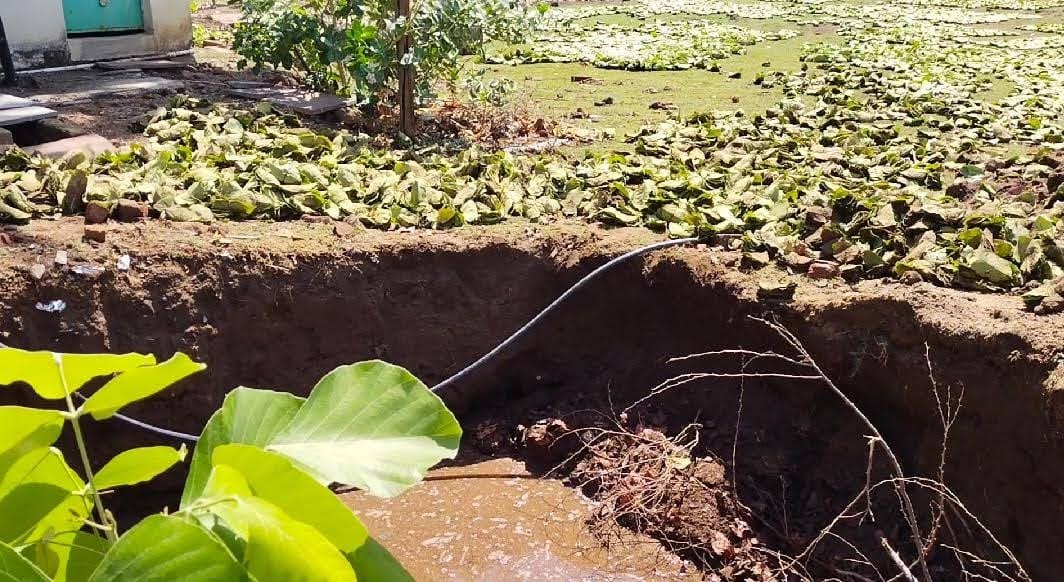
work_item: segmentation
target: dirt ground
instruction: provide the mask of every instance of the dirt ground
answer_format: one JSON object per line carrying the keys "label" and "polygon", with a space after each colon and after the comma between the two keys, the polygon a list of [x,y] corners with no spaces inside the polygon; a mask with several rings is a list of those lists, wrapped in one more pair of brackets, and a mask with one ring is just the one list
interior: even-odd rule
{"label": "dirt ground", "polygon": [[[128,143],[141,137],[141,130],[137,125],[146,115],[150,116],[158,108],[165,107],[178,92],[222,104],[248,104],[253,102],[232,97],[228,93],[228,82],[236,80],[278,83],[283,81],[282,75],[243,73],[223,68],[211,62],[197,62],[188,56],[171,59],[188,63],[188,68],[181,70],[162,70],[142,72],[83,70],[20,76],[18,86],[12,93],[31,98],[43,95],[64,97],[50,101],[46,104],[61,113],[55,122],[68,130],[71,135],[96,133],[118,144]],[[86,97],[77,93],[80,87],[89,87],[103,80],[118,78],[143,78],[147,76],[174,80],[184,82],[183,90],[134,91]]]}
{"label": "dirt ground", "polygon": [[[184,351],[210,365],[208,375],[132,412],[137,416],[175,429],[195,433],[231,387],[245,385],[305,392],[322,373],[342,363],[379,357],[407,367],[432,385],[490,349],[597,264],[657,238],[645,229],[604,229],[570,221],[545,226],[523,223],[435,232],[350,232],[334,223],[110,224],[105,244],[85,243],[81,219],[61,219],[6,230],[0,253],[0,342],[21,347],[70,351]],[[1020,299],[884,281],[816,282],[801,277],[792,301],[760,299],[759,284],[788,276],[775,270],[744,271],[738,254],[694,246],[657,253],[594,283],[503,356],[443,395],[471,434],[485,423],[502,426],[500,453],[514,451],[516,426],[557,418],[586,429],[588,410],[600,416],[637,399],[667,377],[733,365],[702,361],[668,363],[670,357],[722,348],[782,349],[772,334],[746,316],[775,316],[798,335],[813,355],[879,426],[913,474],[936,474],[942,441],[928,376],[929,361],[939,385],[965,389],[963,413],[953,431],[945,475],[961,497],[1040,575],[1059,570],[1060,516],[1064,511],[1061,374],[1064,315],[1037,316],[1023,310]],[[829,393],[799,383],[763,380],[746,383],[742,430],[736,431],[737,382],[708,380],[655,400],[632,421],[634,432],[641,426],[673,437],[693,423],[700,425],[695,458],[718,458],[741,478],[736,494],[773,527],[749,523],[778,548],[800,543],[863,482],[867,451],[861,428]],[[112,424],[92,427],[102,459],[130,441],[144,444],[144,434]],[[483,460],[485,453],[479,439],[466,442],[464,463]],[[153,492],[166,496],[180,485],[162,482]],[[740,448],[734,469],[730,461],[733,445]],[[56,264],[57,251],[65,251],[65,264]],[[128,254],[128,271],[117,267]]]}

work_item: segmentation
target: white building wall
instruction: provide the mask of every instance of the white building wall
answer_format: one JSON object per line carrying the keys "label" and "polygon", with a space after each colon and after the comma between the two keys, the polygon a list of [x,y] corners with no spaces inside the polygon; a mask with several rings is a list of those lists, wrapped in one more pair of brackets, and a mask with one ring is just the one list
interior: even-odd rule
{"label": "white building wall", "polygon": [[69,60],[69,49],[67,43],[65,19],[63,13],[62,0],[0,0],[0,13],[8,40],[17,68],[41,67]]}
{"label": "white building wall", "polygon": [[192,24],[189,0],[144,0],[145,23],[155,38],[155,50],[160,53],[186,49],[191,46]]}
{"label": "white building wall", "polygon": [[145,33],[116,36],[87,37],[67,39],[62,0],[0,0],[0,12],[16,67],[22,69],[62,65],[70,63],[168,52],[186,49],[191,46],[192,23],[188,0],[142,0],[145,25]]}

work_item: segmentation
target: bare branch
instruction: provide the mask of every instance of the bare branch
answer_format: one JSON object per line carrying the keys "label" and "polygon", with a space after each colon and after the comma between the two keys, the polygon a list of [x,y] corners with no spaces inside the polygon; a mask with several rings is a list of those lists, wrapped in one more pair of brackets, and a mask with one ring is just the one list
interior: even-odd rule
{"label": "bare branch", "polygon": [[898,567],[902,574],[904,579],[908,582],[918,582],[916,578],[897,552],[891,547],[887,539],[883,536],[881,532],[877,532],[876,535],[880,544],[884,549],[893,563]]}

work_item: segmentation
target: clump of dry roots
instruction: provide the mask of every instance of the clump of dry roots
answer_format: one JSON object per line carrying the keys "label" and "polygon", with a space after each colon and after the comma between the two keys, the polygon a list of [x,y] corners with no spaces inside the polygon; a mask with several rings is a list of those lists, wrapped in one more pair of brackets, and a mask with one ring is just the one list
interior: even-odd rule
{"label": "clump of dry roots", "polygon": [[457,101],[444,101],[431,110],[425,122],[425,130],[436,133],[461,136],[480,143],[497,143],[503,141],[508,142],[523,138],[537,138],[542,139],[554,137],[557,126],[556,122],[513,109],[484,106]]}
{"label": "clump of dry roots", "polygon": [[[949,434],[959,414],[964,392],[938,386],[927,357],[932,395],[943,430],[938,474],[928,478],[906,474],[889,443],[866,415],[821,369],[794,335],[775,322],[757,319],[782,339],[793,353],[757,352],[739,349],[694,354],[676,360],[732,358],[740,362],[726,371],[685,374],[664,382],[610,420],[573,430],[556,418],[525,429],[524,442],[531,459],[554,463],[599,503],[590,525],[606,545],[621,538],[618,527],[628,528],[660,540],[679,555],[694,560],[709,580],[810,580],[930,582],[934,580],[1000,580],[1018,582],[1032,580],[1014,554],[969,509],[944,482]],[[810,533],[799,537],[774,534],[771,516],[753,513],[740,499],[737,475],[726,478],[726,465],[716,456],[696,456],[700,427],[692,424],[673,437],[629,419],[631,411],[657,396],[705,378],[733,378],[740,383],[735,440],[729,465],[734,472],[741,426],[743,381],[754,378],[807,382],[811,389],[828,389],[857,417],[868,442],[867,464],[853,467],[854,481],[864,482],[834,518],[805,528]],[[789,516],[795,520],[825,521],[824,516]],[[773,538],[772,544],[758,538],[755,530]]]}
{"label": "clump of dry roots", "polygon": [[697,442],[699,426],[692,425],[671,439],[657,430],[646,428],[630,430],[618,425],[617,430],[591,429],[583,432],[593,440],[569,478],[599,501],[590,523],[594,534],[608,547],[616,540],[623,539],[617,528],[624,527],[660,540],[676,554],[689,557],[713,572],[708,579],[774,580],[772,567],[758,550],[760,544],[725,479],[725,466],[714,458],[695,459],[691,454]]}

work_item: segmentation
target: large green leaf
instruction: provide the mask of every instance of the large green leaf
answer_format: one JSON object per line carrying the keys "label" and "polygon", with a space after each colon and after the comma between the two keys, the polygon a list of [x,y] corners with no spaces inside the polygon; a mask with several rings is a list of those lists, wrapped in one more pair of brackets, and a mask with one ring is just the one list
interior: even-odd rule
{"label": "large green leaf", "polygon": [[205,497],[198,502],[196,513],[206,512],[218,517],[244,542],[243,563],[249,575],[259,580],[296,580],[342,582],[356,580],[354,570],[340,550],[315,528],[293,518],[276,506],[252,494],[250,486],[238,471],[225,465],[217,465],[213,470],[205,490]]}
{"label": "large green leaf", "polygon": [[371,536],[363,545],[353,552],[347,554],[348,561],[354,566],[356,573],[361,580],[376,582],[413,582],[414,578],[409,574],[398,560],[384,547]]}
{"label": "large green leaf", "polygon": [[[31,560],[56,582],[86,582],[111,547],[105,538],[83,531],[71,531],[43,538],[28,549],[37,558]],[[23,555],[28,555],[24,549]]]}
{"label": "large green leaf", "polygon": [[412,579],[399,562],[384,548],[369,536],[367,530],[355,514],[331,491],[298,468],[286,457],[247,445],[234,444],[221,446],[214,450],[213,461],[215,465],[224,465],[238,471],[245,479],[252,494],[273,504],[293,518],[314,527],[345,554],[360,578],[377,581],[406,581]]}
{"label": "large green leaf", "polygon": [[5,582],[49,582],[49,578],[32,563],[6,544],[0,543],[0,581]]}
{"label": "large green leaf", "polygon": [[[46,513],[34,516],[33,528],[24,531],[15,539],[31,541],[46,535],[48,531],[64,531],[80,529],[92,509],[91,499],[83,494],[84,482],[66,463],[61,452],[56,449],[44,447],[31,452],[15,460],[0,480],[0,505],[5,505],[21,515],[26,515],[32,510],[37,512],[48,509]],[[3,512],[4,519],[0,521],[0,529],[12,528],[6,535],[14,535],[14,517]],[[17,499],[28,492],[32,495],[43,492],[41,499],[32,499],[24,503]],[[28,489],[20,489],[28,485],[35,486]]]}
{"label": "large green leaf", "polygon": [[183,445],[180,449],[164,446],[138,448],[125,451],[114,457],[94,475],[94,485],[99,491],[116,487],[131,485],[151,480],[174,465],[184,460],[187,452]]}
{"label": "large green leaf", "polygon": [[[23,382],[29,384],[42,398],[55,400],[65,398],[64,379],[68,390],[75,392],[91,379],[123,372],[139,367],[154,365],[155,356],[135,353],[125,354],[60,354],[44,351],[29,351],[12,348],[0,348],[0,386]],[[57,359],[62,361],[63,376],[60,376]]]}
{"label": "large green leaf", "polygon": [[23,539],[36,528],[37,524],[58,508],[69,497],[70,491],[52,484],[31,482],[17,485],[0,498],[0,516],[4,516],[0,523],[0,542],[13,543]]}
{"label": "large green leaf", "polygon": [[184,353],[177,353],[170,359],[158,365],[140,367],[127,371],[111,380],[89,398],[81,407],[82,411],[89,413],[98,420],[109,418],[126,405],[149,397],[185,378],[206,368],[204,364],[194,362]]}
{"label": "large green leaf", "polygon": [[142,521],[130,530],[111,548],[90,578],[94,582],[161,582],[200,581],[223,582],[244,580],[243,569],[221,541],[198,523],[183,517],[172,515],[153,515]]}
{"label": "large green leaf", "polygon": [[455,457],[462,432],[458,422],[439,397],[405,369],[378,360],[336,368],[319,382],[291,422],[269,445],[268,449],[288,456],[307,469],[322,483],[341,483],[358,487],[378,496],[394,496],[423,479],[425,472],[441,460]]}
{"label": "large green leaf", "polygon": [[395,557],[368,534],[360,519],[324,485],[320,484],[282,455],[246,445],[226,445],[214,449],[214,463],[237,470],[246,480],[251,494],[275,505],[290,516],[315,528],[340,550],[344,552],[358,577],[368,580],[388,582],[414,580]]}
{"label": "large green leaf", "polygon": [[265,446],[290,422],[305,400],[288,393],[239,387],[228,394],[222,406],[209,420],[196,444],[181,501],[181,507],[185,507],[201,495],[212,469],[211,459],[214,448],[223,444],[238,443],[260,446]]}
{"label": "large green leaf", "polygon": [[47,535],[45,537],[20,547],[19,552],[22,556],[29,560],[47,576],[52,579],[59,573],[61,558],[59,554],[56,550],[61,548],[57,548],[55,544],[50,543]]}
{"label": "large green leaf", "polygon": [[0,478],[4,475],[7,469],[15,460],[33,450],[51,446],[59,436],[65,421],[61,412],[53,410],[45,410],[15,406],[0,406],[0,427],[4,427],[0,434]]}
{"label": "large green leaf", "polygon": [[368,534],[362,523],[334,493],[298,468],[286,457],[250,445],[232,444],[218,447],[213,452],[213,462],[215,466],[224,465],[236,470],[246,481],[252,494],[276,506],[294,519],[315,527],[343,552],[354,551],[366,541]]}

